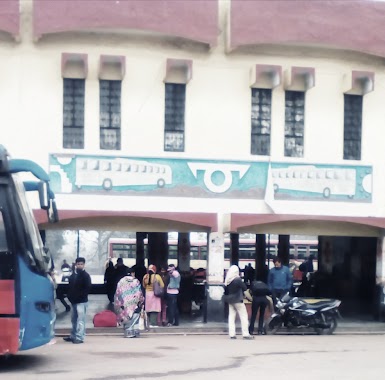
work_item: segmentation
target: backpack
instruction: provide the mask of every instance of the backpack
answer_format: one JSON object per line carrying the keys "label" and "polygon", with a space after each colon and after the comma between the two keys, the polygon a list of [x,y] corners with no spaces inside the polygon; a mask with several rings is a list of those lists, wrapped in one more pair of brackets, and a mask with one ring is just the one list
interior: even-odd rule
{"label": "backpack", "polygon": [[99,312],[94,316],[93,321],[94,327],[117,327],[117,321],[116,314],[113,312],[109,310],[106,310]]}
{"label": "backpack", "polygon": [[153,287],[154,295],[157,297],[163,297],[164,295],[164,287],[161,286],[156,277],[156,274],[154,278]]}

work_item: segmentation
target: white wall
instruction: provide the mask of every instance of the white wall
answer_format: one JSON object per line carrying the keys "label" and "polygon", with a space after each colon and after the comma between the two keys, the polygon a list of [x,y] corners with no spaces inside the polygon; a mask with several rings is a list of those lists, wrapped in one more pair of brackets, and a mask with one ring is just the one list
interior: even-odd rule
{"label": "white wall", "polygon": [[[367,215],[385,216],[384,202],[385,182],[382,170],[385,154],[383,146],[385,113],[383,102],[385,91],[385,72],[380,59],[357,54],[349,54],[312,49],[305,54],[295,55],[287,48],[278,53],[271,51],[265,54],[251,51],[226,53],[223,44],[210,51],[195,45],[175,45],[160,38],[134,38],[122,35],[76,34],[46,37],[35,43],[27,27],[20,43],[3,42],[0,49],[0,103],[2,111],[1,140],[13,156],[33,159],[48,169],[48,153],[120,154],[124,156],[176,157],[226,160],[262,160],[342,164],[351,162],[343,161],[343,90],[352,70],[375,71],[375,90],[364,97],[362,147],[362,164],[374,166],[374,204],[356,206],[356,213]],[[285,71],[294,66],[315,67],[315,86],[306,93],[305,138],[305,157],[292,159],[283,157],[284,133],[284,90],[281,85],[273,91],[272,138],[271,157],[250,156],[250,120],[251,96],[249,70],[256,64],[280,64]],[[62,100],[61,56],[62,52],[88,53],[89,70],[86,85],[85,122],[85,150],[63,150],[62,145]],[[122,88],[122,151],[99,150],[99,111],[98,66],[100,54],[126,55],[126,73]],[[164,120],[164,85],[166,58],[193,59],[193,78],[187,86],[185,153],[163,152]],[[130,209],[147,210],[168,210],[170,200],[177,210],[231,212],[270,212],[263,201],[221,200],[150,199],[139,196],[135,202],[125,202]],[[62,206],[70,208],[121,208],[123,198],[117,199],[90,197],[86,202],[77,196],[62,196]],[[330,205],[330,212],[338,213],[348,206]],[[315,205],[313,213],[325,205]]]}

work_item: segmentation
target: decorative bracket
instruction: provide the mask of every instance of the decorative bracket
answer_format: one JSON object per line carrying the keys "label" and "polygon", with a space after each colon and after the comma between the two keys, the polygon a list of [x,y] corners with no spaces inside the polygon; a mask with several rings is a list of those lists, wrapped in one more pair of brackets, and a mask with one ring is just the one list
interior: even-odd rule
{"label": "decorative bracket", "polygon": [[61,65],[62,77],[64,78],[83,79],[87,78],[88,72],[88,54],[72,53],[62,53]]}
{"label": "decorative bracket", "polygon": [[172,59],[167,59],[166,68],[166,74],[164,80],[165,83],[170,83],[187,84],[192,78],[192,60]]}
{"label": "decorative bracket", "polygon": [[285,73],[285,90],[298,91],[305,92],[311,88],[315,85],[315,67],[292,67],[291,70],[287,70]]}
{"label": "decorative bracket", "polygon": [[277,65],[269,65],[257,64],[251,68],[250,75],[250,79],[251,81],[250,86],[254,88],[272,89],[280,85],[282,80],[282,67]]}

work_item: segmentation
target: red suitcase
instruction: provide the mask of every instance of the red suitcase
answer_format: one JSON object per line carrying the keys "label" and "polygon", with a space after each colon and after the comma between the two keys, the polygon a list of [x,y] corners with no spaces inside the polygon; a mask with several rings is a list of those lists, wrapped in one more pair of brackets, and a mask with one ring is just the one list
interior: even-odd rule
{"label": "red suitcase", "polygon": [[94,315],[93,321],[94,327],[117,327],[117,323],[116,314],[113,312],[109,310],[105,310],[98,313]]}

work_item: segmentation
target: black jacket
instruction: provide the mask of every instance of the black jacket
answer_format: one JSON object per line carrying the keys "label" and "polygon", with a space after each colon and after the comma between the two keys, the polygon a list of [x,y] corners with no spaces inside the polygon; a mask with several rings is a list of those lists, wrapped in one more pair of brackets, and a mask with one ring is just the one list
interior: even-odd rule
{"label": "black jacket", "polygon": [[271,292],[267,284],[261,281],[253,281],[250,289],[253,296],[254,297],[263,297],[271,294]]}
{"label": "black jacket", "polygon": [[226,287],[225,292],[224,301],[228,303],[242,303],[243,301],[243,292],[247,290],[247,287],[240,277],[237,277]]}
{"label": "black jacket", "polygon": [[71,304],[83,303],[88,302],[88,295],[91,289],[91,279],[89,274],[84,270],[77,273],[73,272],[69,279],[69,283],[67,296]]}

